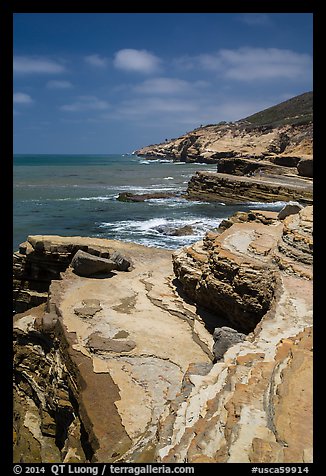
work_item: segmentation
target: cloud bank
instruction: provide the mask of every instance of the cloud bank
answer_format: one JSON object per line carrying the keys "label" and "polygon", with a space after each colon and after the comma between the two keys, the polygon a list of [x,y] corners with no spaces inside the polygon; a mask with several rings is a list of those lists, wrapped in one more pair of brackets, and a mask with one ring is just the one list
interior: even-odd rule
{"label": "cloud bank", "polygon": [[74,87],[70,81],[62,80],[51,80],[46,83],[46,87],[49,89],[59,89],[57,90],[64,89],[70,89]]}
{"label": "cloud bank", "polygon": [[16,56],[13,61],[13,65],[14,73],[19,74],[45,74],[62,73],[66,71],[64,66],[58,62],[51,59],[44,58],[40,58],[25,56]]}
{"label": "cloud bank", "polygon": [[310,55],[296,52],[290,50],[274,48],[264,48],[242,47],[237,49],[221,49],[215,53],[200,54],[194,57],[183,57],[175,59],[175,66],[181,70],[192,70],[196,68],[201,68],[205,70],[214,72],[220,77],[237,81],[268,80],[280,79],[295,80],[307,79],[312,71],[312,59]]}
{"label": "cloud bank", "polygon": [[30,95],[20,92],[18,92],[13,94],[13,100],[14,104],[24,104],[22,105],[32,104],[33,102],[33,100]]}
{"label": "cloud bank", "polygon": [[94,96],[79,96],[76,101],[69,104],[64,105],[60,107],[61,110],[69,112],[92,111],[101,111],[106,110],[110,107],[108,102],[104,100],[99,99]]}

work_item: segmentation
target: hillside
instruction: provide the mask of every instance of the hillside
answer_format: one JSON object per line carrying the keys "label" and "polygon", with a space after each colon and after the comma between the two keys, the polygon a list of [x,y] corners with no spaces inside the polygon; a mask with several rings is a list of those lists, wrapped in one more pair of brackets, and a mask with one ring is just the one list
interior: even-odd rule
{"label": "hillside", "polygon": [[254,114],[243,119],[245,121],[257,125],[272,125],[273,127],[288,124],[307,124],[313,120],[313,92],[307,92],[276,105]]}
{"label": "hillside", "polygon": [[149,158],[157,157],[166,158],[177,161],[211,163],[219,163],[221,159],[240,158],[259,160],[266,159],[272,161],[276,158],[292,157],[308,159],[312,159],[313,129],[312,92],[308,92],[235,122],[231,123],[224,122],[214,125],[208,125],[189,132],[178,138],[158,144],[147,146],[135,151],[135,154]]}

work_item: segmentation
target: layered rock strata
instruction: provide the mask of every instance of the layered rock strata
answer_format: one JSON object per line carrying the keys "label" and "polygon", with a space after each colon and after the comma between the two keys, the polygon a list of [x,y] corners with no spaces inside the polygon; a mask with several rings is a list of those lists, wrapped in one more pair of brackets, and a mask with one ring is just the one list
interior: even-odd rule
{"label": "layered rock strata", "polygon": [[[279,220],[278,213],[260,211],[242,212],[223,222],[220,229],[207,234],[204,240],[174,253],[173,264],[177,279],[173,276],[171,252],[108,240],[70,238],[71,243],[87,243],[88,251],[96,246],[128,256],[134,267],[127,273],[114,270],[110,276],[79,277],[70,265],[50,286],[47,303],[14,317],[15,375],[14,452],[16,462],[159,462],[163,463],[228,462],[293,463],[312,461],[312,207],[306,207]],[[47,242],[56,249],[63,237],[31,237],[31,241]]]}
{"label": "layered rock strata", "polygon": [[50,235],[44,236],[34,235],[36,236],[28,236],[27,241],[21,244],[18,251],[13,254],[13,287],[14,311],[19,312],[23,312],[32,307],[40,304],[46,302],[48,294],[48,289],[51,281],[60,278],[60,273],[65,271],[78,251],[86,253],[84,261],[88,261],[88,269],[104,269],[103,265],[109,257],[111,261],[110,267],[113,269],[126,271],[132,266],[131,262],[126,258],[117,253],[117,246],[107,244],[104,247],[102,239],[92,239],[90,244],[89,238],[79,237],[54,237]]}
{"label": "layered rock strata", "polygon": [[210,125],[196,129],[178,138],[172,139],[160,144],[150,145],[135,151],[135,154],[149,158],[160,158],[186,162],[219,163],[220,159],[240,158],[269,159],[281,156],[285,161],[287,157],[311,158],[312,150],[313,127],[311,122],[304,125],[288,125],[278,126],[266,125],[256,126],[245,121],[238,121],[233,123]]}
{"label": "layered rock strata", "polygon": [[[255,227],[236,223],[223,232],[210,233],[206,240],[174,254],[174,267],[186,293],[193,296],[210,309],[215,309],[217,316],[222,314],[237,326],[243,327],[243,316],[238,311],[240,305],[260,320],[247,337],[229,348],[224,355],[205,376],[193,376],[177,402],[173,402],[161,424],[161,437],[155,455],[160,462],[257,462],[265,463],[286,462],[312,462],[312,456],[312,214],[312,207],[306,207],[296,214],[290,215],[281,222],[269,212],[267,223]],[[258,272],[263,277],[262,269],[269,270],[270,282],[255,278]],[[270,293],[268,306],[263,311],[261,302]],[[253,269],[253,280],[246,274]],[[237,288],[241,278],[243,289]],[[255,220],[265,213],[260,211]],[[242,281],[245,275],[249,281]],[[248,285],[252,288],[247,293]]]}
{"label": "layered rock strata", "polygon": [[[207,201],[221,201],[225,203],[235,203],[248,200],[258,201],[293,200],[304,200],[307,204],[312,203],[312,183],[305,182],[300,178],[313,179],[313,130],[312,93],[305,93],[301,95],[236,122],[223,122],[213,125],[202,126],[177,138],[167,140],[163,143],[148,146],[133,152],[140,156],[165,159],[176,161],[217,164],[217,174],[197,173],[190,181],[187,192],[189,198],[200,199]],[[224,178],[219,174],[225,174]]]}
{"label": "layered rock strata", "polygon": [[[176,291],[173,282],[171,252],[107,240],[88,239],[88,250],[100,246],[103,252],[115,249],[124,256],[129,255],[134,267],[127,273],[114,272],[111,276],[80,277],[71,266],[51,283],[47,303],[15,316],[14,328],[15,370],[15,461],[43,462],[130,461],[134,462],[153,461],[158,421],[164,409],[180,393],[183,376],[192,362],[202,371],[211,369],[213,340],[193,305],[183,301]],[[53,249],[62,243],[63,237],[30,237],[32,241],[46,241]],[[87,242],[78,237],[70,238],[71,243]]]}
{"label": "layered rock strata", "polygon": [[275,201],[299,201],[306,204],[311,204],[313,201],[313,185],[311,181],[307,179],[292,179],[286,176],[286,179],[274,176],[243,177],[222,173],[202,172],[197,172],[191,179],[188,185],[186,196],[191,199],[222,202],[226,204],[242,203],[248,201],[274,202]]}

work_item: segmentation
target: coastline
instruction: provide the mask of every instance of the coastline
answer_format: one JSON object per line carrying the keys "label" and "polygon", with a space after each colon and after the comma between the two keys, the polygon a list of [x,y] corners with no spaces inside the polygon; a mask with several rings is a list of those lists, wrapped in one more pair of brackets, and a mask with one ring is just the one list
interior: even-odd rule
{"label": "coastline", "polygon": [[[188,201],[186,191],[189,180],[199,171],[214,171],[216,166],[155,161],[143,164],[141,159],[131,156],[114,155],[98,157],[61,155],[47,157],[44,164],[44,157],[20,157],[18,163],[14,165],[14,237],[13,251],[15,251],[28,235],[53,234],[64,236],[73,235],[115,239],[169,249],[176,249],[202,238],[209,229],[216,228],[223,219],[239,210],[244,211],[256,206],[277,211],[285,204],[276,197],[274,203],[253,205],[252,200],[243,199],[241,204],[225,206],[223,201],[211,203],[197,199]],[[171,235],[171,230],[182,229],[186,226],[190,226],[194,232],[189,235]],[[123,196],[134,195],[137,201],[130,203],[118,200],[119,194]],[[156,198],[164,196],[171,198]]]}
{"label": "coastline", "polygon": [[[164,144],[165,151],[147,151],[147,160],[125,155],[98,158],[97,170],[90,156],[84,158],[80,171],[65,158],[60,165],[52,163],[51,175],[41,169],[33,184],[21,182],[20,206],[36,204],[34,211],[44,218],[46,206],[64,224],[63,233],[43,233],[31,233],[14,254],[14,336],[15,364],[14,401],[14,460],[18,462],[111,463],[254,463],[259,462],[312,463],[312,321],[313,189],[310,126],[285,127],[295,135],[287,139],[284,129],[248,127],[240,122],[240,130],[255,140],[256,156],[239,148],[237,153],[225,147],[205,155],[195,144],[201,133],[177,139],[178,162],[169,161],[171,144]],[[231,145],[239,129],[239,124],[222,124]],[[205,170],[195,170],[197,160],[209,164]],[[76,230],[84,233],[66,234],[65,230]],[[260,149],[268,144],[268,155]]]}

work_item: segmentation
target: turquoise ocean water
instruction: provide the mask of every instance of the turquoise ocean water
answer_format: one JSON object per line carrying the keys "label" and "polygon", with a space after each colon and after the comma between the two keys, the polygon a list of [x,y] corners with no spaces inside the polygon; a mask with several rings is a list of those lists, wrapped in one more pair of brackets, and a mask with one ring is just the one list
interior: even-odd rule
{"label": "turquoise ocean water", "polygon": [[[47,234],[67,236],[86,236],[108,238],[134,242],[150,246],[175,249],[200,239],[207,230],[217,227],[222,220],[236,211],[256,208],[272,210],[279,210],[285,203],[264,204],[251,202],[235,206],[230,206],[219,203],[188,201],[182,198],[154,199],[144,202],[126,203],[115,200],[119,193],[127,191],[139,193],[186,191],[187,183],[197,170],[216,171],[216,165],[175,163],[163,160],[148,160],[132,155],[14,155],[13,175],[14,215],[13,246],[14,250],[31,234]],[[179,227],[190,224],[195,232],[188,236],[170,236],[162,233],[168,227]]]}

